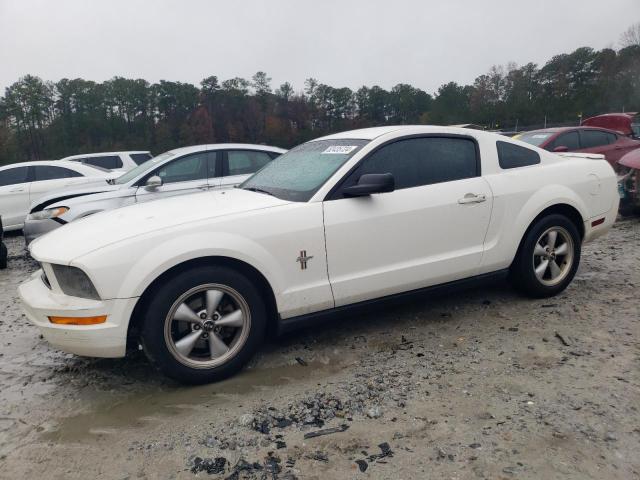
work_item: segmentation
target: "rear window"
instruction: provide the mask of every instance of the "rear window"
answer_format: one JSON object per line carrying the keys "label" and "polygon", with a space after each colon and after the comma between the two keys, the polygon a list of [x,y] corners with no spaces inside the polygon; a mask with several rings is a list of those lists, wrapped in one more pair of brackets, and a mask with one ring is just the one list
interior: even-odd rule
{"label": "rear window", "polygon": [[111,156],[87,157],[82,159],[82,163],[100,167],[111,170],[114,169],[122,168],[123,164],[121,158],[117,155],[113,155]]}
{"label": "rear window", "polygon": [[140,165],[148,160],[153,157],[148,153],[133,153],[129,155],[132,160],[138,165]]}
{"label": "rear window", "polygon": [[538,153],[534,151],[524,147],[506,142],[498,141],[497,146],[499,164],[502,169],[509,169],[535,165],[540,163],[540,157]]}

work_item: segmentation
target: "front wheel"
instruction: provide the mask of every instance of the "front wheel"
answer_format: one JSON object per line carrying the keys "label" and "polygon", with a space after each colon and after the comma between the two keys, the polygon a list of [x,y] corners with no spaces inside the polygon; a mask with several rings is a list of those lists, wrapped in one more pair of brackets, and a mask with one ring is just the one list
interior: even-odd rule
{"label": "front wheel", "polygon": [[249,279],[234,270],[223,267],[206,266],[187,270],[170,279],[157,290],[148,305],[141,334],[143,347],[148,357],[165,375],[184,383],[207,383],[224,379],[239,371],[249,360],[263,340],[267,322],[266,309],[259,291]]}
{"label": "front wheel", "polygon": [[557,214],[552,214],[538,220],[528,231],[511,267],[511,278],[516,287],[525,294],[532,297],[541,298],[556,295],[565,289],[573,279],[579,265],[581,250],[581,237],[575,225],[567,217]]}

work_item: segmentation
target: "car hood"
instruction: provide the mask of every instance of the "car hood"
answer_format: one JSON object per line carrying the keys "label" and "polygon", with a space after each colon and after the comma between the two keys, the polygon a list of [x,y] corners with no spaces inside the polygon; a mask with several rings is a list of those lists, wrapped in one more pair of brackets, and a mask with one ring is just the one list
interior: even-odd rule
{"label": "car hood", "polygon": [[63,264],[68,264],[74,259],[108,245],[151,232],[209,219],[289,204],[289,202],[266,194],[237,189],[199,193],[167,198],[151,202],[138,204],[103,212],[72,222],[37,239],[31,243],[29,249],[33,257],[39,261]]}
{"label": "car hood", "polygon": [[79,186],[74,186],[55,190],[47,193],[47,194],[37,198],[30,206],[30,212],[41,210],[50,206],[54,203],[63,200],[106,192],[113,192],[121,189],[124,185],[114,185],[108,184],[104,179],[83,183]]}

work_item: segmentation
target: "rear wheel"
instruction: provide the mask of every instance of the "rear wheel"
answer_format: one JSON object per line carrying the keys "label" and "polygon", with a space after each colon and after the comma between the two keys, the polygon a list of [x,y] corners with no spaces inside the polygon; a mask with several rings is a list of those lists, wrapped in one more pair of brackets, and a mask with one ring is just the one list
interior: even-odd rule
{"label": "rear wheel", "polygon": [[0,269],[6,269],[7,267],[8,252],[7,248],[4,244],[0,238]]}
{"label": "rear wheel", "polygon": [[164,374],[181,382],[190,383],[207,383],[223,379],[239,371],[251,357],[263,340],[266,327],[266,310],[258,289],[246,277],[227,267],[199,267],[180,273],[158,289],[151,300],[143,321],[142,340],[145,352],[150,359]]}
{"label": "rear wheel", "polygon": [[516,287],[522,292],[529,296],[541,298],[556,295],[565,289],[572,280],[578,268],[581,250],[581,237],[576,227],[567,217],[557,214],[552,214],[537,221],[529,230],[526,235],[511,269],[511,278]]}

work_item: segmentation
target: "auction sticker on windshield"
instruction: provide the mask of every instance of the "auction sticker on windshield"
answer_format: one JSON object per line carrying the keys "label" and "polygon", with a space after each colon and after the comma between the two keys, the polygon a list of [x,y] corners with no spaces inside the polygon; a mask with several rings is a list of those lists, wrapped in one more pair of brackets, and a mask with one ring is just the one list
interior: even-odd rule
{"label": "auction sticker on windshield", "polygon": [[357,148],[359,147],[355,146],[351,146],[333,145],[335,146],[330,146],[325,149],[322,153],[323,154],[348,154],[350,153]]}

